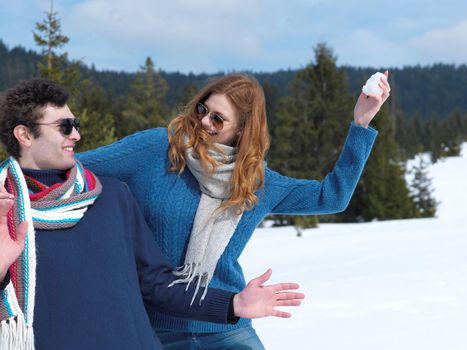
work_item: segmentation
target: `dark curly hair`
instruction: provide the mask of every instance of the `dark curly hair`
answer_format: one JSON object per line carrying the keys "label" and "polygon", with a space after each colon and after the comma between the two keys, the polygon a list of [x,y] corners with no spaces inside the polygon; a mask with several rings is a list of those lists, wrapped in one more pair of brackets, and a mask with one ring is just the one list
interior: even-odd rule
{"label": "dark curly hair", "polygon": [[14,128],[18,125],[24,125],[31,131],[34,137],[41,136],[37,123],[39,119],[43,117],[43,107],[49,104],[59,107],[63,107],[67,102],[68,98],[68,94],[64,88],[53,82],[42,79],[31,79],[22,81],[14,87],[3,92],[0,96],[0,139],[9,155],[18,158],[20,157],[20,147],[18,142],[13,133]]}

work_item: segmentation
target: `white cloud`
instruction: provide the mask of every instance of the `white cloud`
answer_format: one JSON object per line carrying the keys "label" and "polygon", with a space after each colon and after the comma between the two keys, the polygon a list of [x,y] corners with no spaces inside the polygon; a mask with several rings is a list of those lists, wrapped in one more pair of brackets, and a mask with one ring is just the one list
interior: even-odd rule
{"label": "white cloud", "polygon": [[[156,2],[145,0],[128,1],[118,0],[111,2],[105,0],[89,1],[74,6],[71,12],[66,14],[66,22],[72,37],[81,36],[81,47],[97,45],[101,48],[101,41],[117,55],[130,56],[132,52],[157,52],[166,67],[179,60],[183,57],[189,67],[190,61],[200,68],[211,69],[221,57],[229,55],[244,59],[250,59],[263,53],[263,48],[254,28],[257,22],[255,18],[260,10],[259,1],[249,3],[247,8],[240,6],[234,1],[224,1],[213,6],[212,2],[206,1],[191,2],[180,0],[169,2]],[[141,57],[140,62],[145,58]]]}
{"label": "white cloud", "polygon": [[401,45],[389,40],[375,32],[363,29],[359,29],[351,32],[344,33],[331,43],[338,54],[338,63],[357,66],[384,67],[390,67],[402,65],[410,59],[405,48]]}
{"label": "white cloud", "polygon": [[72,7],[64,16],[64,27],[74,43],[70,52],[74,56],[87,56],[85,61],[99,58],[99,51],[108,50],[114,62],[127,60],[133,62],[133,69],[143,62],[146,55],[155,55],[156,64],[168,70],[197,71],[211,71],[237,69],[274,70],[291,66],[296,67],[309,61],[311,48],[316,43],[314,31],[321,31],[320,18],[314,6],[322,6],[323,0],[284,2],[280,0],[227,0],[214,3],[210,0],[190,1],[184,0],[164,1],[135,0],[130,2],[126,0],[87,0]]}
{"label": "white cloud", "polygon": [[[77,47],[85,51],[95,45],[94,51],[104,48],[111,51],[115,61],[128,59],[134,62],[134,69],[144,61],[146,55],[155,55],[156,64],[168,70],[215,71],[221,69],[244,69],[269,70],[301,66],[309,62],[312,55],[311,47],[322,41],[330,43],[339,55],[342,63],[365,65],[385,64],[400,65],[408,57],[398,45],[385,38],[383,33],[376,34],[364,26],[376,26],[368,19],[364,25],[354,23],[359,17],[352,14],[350,5],[332,10],[331,5],[322,0],[308,1],[227,0],[214,3],[210,0],[190,1],[185,0],[163,1],[135,0],[130,2],[126,0],[88,0],[74,6],[67,14],[71,37],[82,37]],[[378,12],[375,21],[385,16]],[[354,13],[360,15],[359,9],[353,9]]]}
{"label": "white cloud", "polygon": [[418,58],[421,63],[446,62],[448,63],[467,64],[467,19],[466,19],[450,27],[434,29],[427,32],[417,37],[412,38],[409,42],[411,46],[417,53]]}
{"label": "white cloud", "polygon": [[[62,21],[63,33],[70,37],[70,43],[65,48],[73,59],[83,58],[86,64],[96,63],[96,68],[136,70],[149,55],[155,60],[156,66],[169,71],[215,72],[221,70],[244,69],[269,71],[285,68],[296,68],[307,64],[313,56],[312,47],[323,41],[329,44],[338,56],[339,64],[382,66],[396,66],[437,61],[449,62],[460,61],[466,56],[462,44],[466,38],[458,32],[465,32],[465,0],[446,0],[441,3],[434,0],[416,1],[396,0],[392,1],[358,0],[354,2],[317,0],[164,0],[55,0],[55,7]],[[37,50],[32,40],[32,25],[44,17],[42,12],[49,9],[49,0],[20,0],[7,2],[0,9],[0,37],[10,45],[21,44]]]}
{"label": "white cloud", "polygon": [[[202,40],[209,43],[227,46],[229,40],[238,38],[246,35],[249,26],[238,22],[240,7],[222,3],[224,6],[208,6],[208,2],[188,2],[179,0],[170,2],[156,2],[145,0],[138,0],[130,2],[123,0],[118,0],[111,2],[107,0],[89,1],[75,6],[69,17],[71,22],[74,27],[88,26],[87,30],[98,31],[101,35],[105,35],[114,40],[130,39],[138,43],[150,44],[154,42],[161,43],[173,42],[182,43],[192,40]],[[242,15],[247,23],[254,13],[250,11]]]}

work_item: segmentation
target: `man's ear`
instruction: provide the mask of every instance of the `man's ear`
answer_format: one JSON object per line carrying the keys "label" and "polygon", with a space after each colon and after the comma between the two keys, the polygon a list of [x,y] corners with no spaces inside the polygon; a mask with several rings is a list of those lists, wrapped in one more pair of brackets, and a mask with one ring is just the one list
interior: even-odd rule
{"label": "man's ear", "polygon": [[32,134],[29,129],[29,128],[23,125],[18,125],[13,129],[13,133],[15,137],[18,141],[21,146],[26,147],[30,147],[32,143],[33,138],[34,138]]}

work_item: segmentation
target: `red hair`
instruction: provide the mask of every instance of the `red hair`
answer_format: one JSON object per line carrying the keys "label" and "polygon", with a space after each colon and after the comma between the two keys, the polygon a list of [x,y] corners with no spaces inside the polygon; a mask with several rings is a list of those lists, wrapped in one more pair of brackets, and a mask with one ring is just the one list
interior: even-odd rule
{"label": "red hair", "polygon": [[169,131],[169,157],[172,171],[183,172],[186,166],[185,149],[192,147],[200,159],[202,167],[208,172],[215,171],[217,163],[207,152],[209,148],[216,148],[212,142],[210,135],[205,132],[200,123],[196,111],[196,103],[204,102],[213,94],[224,94],[236,111],[239,118],[240,132],[236,144],[237,153],[235,167],[231,182],[231,195],[221,206],[223,210],[234,206],[240,212],[251,209],[257,201],[256,191],[264,185],[264,159],[269,147],[269,138],[265,105],[265,99],[263,89],[255,78],[244,74],[234,74],[212,79],[187,105],[183,113],[171,121],[168,127]]}

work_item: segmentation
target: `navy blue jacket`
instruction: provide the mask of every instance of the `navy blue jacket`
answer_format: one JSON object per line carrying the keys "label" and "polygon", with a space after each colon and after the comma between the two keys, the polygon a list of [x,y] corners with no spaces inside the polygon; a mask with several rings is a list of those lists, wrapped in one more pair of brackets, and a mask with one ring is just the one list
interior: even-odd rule
{"label": "navy blue jacket", "polygon": [[[36,350],[63,350],[110,349],[114,350],[163,349],[150,325],[146,310],[150,312],[158,311],[180,317],[187,317],[212,322],[226,323],[232,293],[211,288],[201,306],[197,301],[189,307],[193,291],[185,292],[185,285],[167,286],[173,280],[172,267],[166,262],[132,196],[126,186],[117,180],[110,178],[100,178],[104,189],[96,202],[91,206],[77,225],[69,229],[48,231],[36,230],[37,260],[37,273],[36,302],[34,314],[34,326]],[[64,172],[24,170],[26,173],[50,185],[53,178],[60,179]]]}

